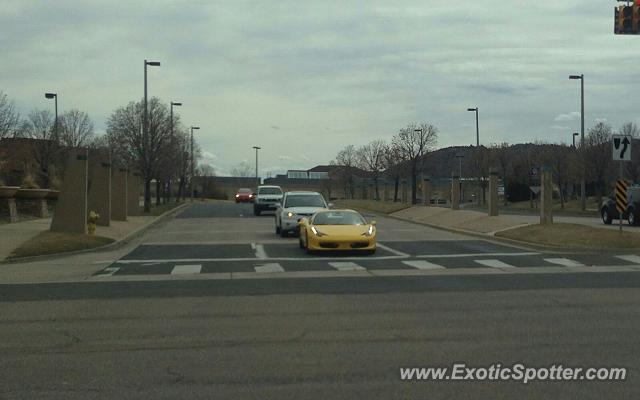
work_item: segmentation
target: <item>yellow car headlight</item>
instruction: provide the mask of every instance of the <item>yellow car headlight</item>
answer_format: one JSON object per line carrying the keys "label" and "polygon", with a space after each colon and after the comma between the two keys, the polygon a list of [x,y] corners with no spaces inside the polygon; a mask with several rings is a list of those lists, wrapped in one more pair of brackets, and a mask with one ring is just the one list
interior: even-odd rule
{"label": "yellow car headlight", "polygon": [[324,236],[325,236],[325,234],[319,231],[315,226],[311,226],[311,230],[315,235],[319,237]]}
{"label": "yellow car headlight", "polygon": [[362,234],[363,236],[367,236],[368,237],[372,236],[375,230],[374,229],[373,225],[370,225],[367,230],[367,231]]}

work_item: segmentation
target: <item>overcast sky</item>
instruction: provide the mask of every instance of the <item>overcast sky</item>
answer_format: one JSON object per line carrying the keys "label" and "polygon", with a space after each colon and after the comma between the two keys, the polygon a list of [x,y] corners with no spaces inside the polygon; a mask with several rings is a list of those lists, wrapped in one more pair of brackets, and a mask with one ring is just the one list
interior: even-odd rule
{"label": "overcast sky", "polygon": [[494,0],[456,1],[425,0],[405,1],[213,1],[79,1],[2,0],[0,11],[0,89],[15,101],[23,115],[33,108],[53,107],[43,96],[44,91],[58,92],[60,111],[76,107],[88,112],[99,134],[105,132],[105,121],[114,109],[143,96],[143,59],[162,62],[162,67],[149,69],[149,95],[185,103],[179,112],[186,125],[200,125],[198,136],[208,163],[222,176],[243,159],[254,165],[253,145],[261,146],[260,175],[327,164],[347,144],[360,145],[374,139],[387,139],[410,122],[429,122],[440,128],[438,147],[475,144],[475,119],[466,108],[479,106],[481,143],[542,141],[570,142],[572,132],[579,131],[579,81],[568,81],[568,74],[585,73],[586,128],[603,119],[617,128],[626,121],[640,122],[640,36],[613,36],[613,1],[556,0],[507,2]]}

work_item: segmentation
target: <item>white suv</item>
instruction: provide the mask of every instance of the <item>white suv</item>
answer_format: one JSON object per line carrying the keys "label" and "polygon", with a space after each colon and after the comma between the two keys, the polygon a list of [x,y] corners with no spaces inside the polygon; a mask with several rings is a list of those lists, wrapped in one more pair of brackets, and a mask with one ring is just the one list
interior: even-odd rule
{"label": "white suv", "polygon": [[258,187],[257,192],[255,196],[253,210],[254,208],[254,215],[259,216],[263,210],[276,210],[276,204],[282,200],[283,194],[281,187],[277,186],[271,186],[265,185]]}
{"label": "white suv", "polygon": [[295,232],[299,231],[298,220],[304,217],[309,217],[318,211],[328,209],[332,204],[327,204],[322,194],[315,192],[298,191],[296,192],[286,192],[283,196],[282,200],[278,205],[275,215],[275,232],[283,237],[287,236],[288,232]]}

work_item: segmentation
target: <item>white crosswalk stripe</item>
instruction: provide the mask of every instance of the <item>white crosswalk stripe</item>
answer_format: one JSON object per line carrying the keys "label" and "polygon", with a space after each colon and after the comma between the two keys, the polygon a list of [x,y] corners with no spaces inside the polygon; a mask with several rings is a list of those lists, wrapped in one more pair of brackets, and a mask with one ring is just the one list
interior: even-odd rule
{"label": "white crosswalk stripe", "polygon": [[555,264],[568,267],[580,267],[585,265],[577,261],[565,258],[544,258],[544,261],[554,264]]}
{"label": "white crosswalk stripe", "polygon": [[266,273],[283,272],[285,271],[283,267],[278,263],[267,263],[269,264],[258,265],[260,266],[255,266],[254,268],[257,273]]}
{"label": "white crosswalk stripe", "polygon": [[474,260],[474,262],[479,264],[493,268],[518,268],[514,266],[509,264],[508,264],[496,259],[483,259],[479,260]]}
{"label": "white crosswalk stripe", "polygon": [[191,265],[175,265],[171,272],[172,275],[191,274],[199,274],[201,271],[202,265],[200,264],[193,264]]}
{"label": "white crosswalk stripe", "polygon": [[367,269],[355,263],[351,262],[329,262],[329,265],[338,270],[339,271],[352,271],[365,270]]}
{"label": "white crosswalk stripe", "polygon": [[620,256],[616,256],[616,258],[630,262],[634,263],[635,264],[640,264],[640,256],[634,255],[622,255]]}
{"label": "white crosswalk stripe", "polygon": [[443,269],[446,268],[442,266],[437,264],[431,263],[427,261],[421,260],[412,260],[410,261],[402,261],[403,264],[410,266],[417,269],[424,270]]}

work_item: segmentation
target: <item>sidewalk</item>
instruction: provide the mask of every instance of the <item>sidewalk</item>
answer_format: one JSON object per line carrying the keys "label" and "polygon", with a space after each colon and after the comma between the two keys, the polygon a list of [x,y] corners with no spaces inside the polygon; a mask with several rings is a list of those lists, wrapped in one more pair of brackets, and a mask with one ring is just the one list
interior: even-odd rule
{"label": "sidewalk", "polygon": [[[51,218],[46,218],[14,223],[0,224],[0,261],[4,260],[17,248],[29,240],[42,232],[49,230],[51,223]],[[157,218],[153,216],[129,216],[127,221],[111,221],[109,227],[99,226],[96,227],[96,236],[108,237],[117,241],[145,226]]]}
{"label": "sidewalk", "polygon": [[[467,210],[451,210],[450,208],[436,207],[415,206],[390,214],[392,216],[404,220],[422,223],[436,227],[492,236],[496,232],[530,224],[538,224],[540,219],[538,215],[504,214],[494,217],[489,217],[486,212]],[[618,229],[617,220],[611,225],[604,225],[600,218],[584,216],[554,216],[554,222],[578,224],[603,229]],[[630,227],[623,221],[623,228],[628,231],[640,233],[640,227]]]}

